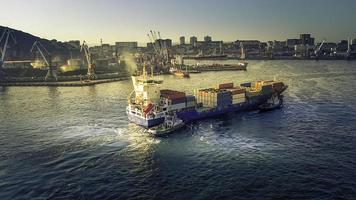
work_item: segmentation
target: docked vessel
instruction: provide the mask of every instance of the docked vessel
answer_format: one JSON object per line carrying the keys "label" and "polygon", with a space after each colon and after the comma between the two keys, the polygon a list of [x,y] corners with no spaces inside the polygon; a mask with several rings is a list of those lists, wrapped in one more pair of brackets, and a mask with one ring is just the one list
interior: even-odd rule
{"label": "docked vessel", "polygon": [[241,111],[258,110],[260,106],[264,104],[274,95],[279,95],[285,91],[287,87],[283,82],[273,81],[258,81],[241,84],[235,87],[233,83],[221,84],[214,88],[207,88],[195,90],[193,95],[187,95],[183,92],[166,89],[161,89],[163,81],[157,79],[152,75],[148,77],[145,68],[141,76],[133,76],[132,78],[134,89],[128,97],[128,104],[126,112],[130,121],[139,125],[146,127],[152,127],[163,123],[168,113],[175,113],[179,119],[181,119],[186,123],[193,121],[216,116],[228,113]]}
{"label": "docked vessel", "polygon": [[240,67],[244,67],[246,69],[248,65],[248,63],[244,61],[242,62],[238,62],[237,66],[238,65]]}
{"label": "docked vessel", "polygon": [[188,56],[182,57],[185,59],[200,60],[225,60],[227,59],[227,55],[197,55],[193,56]]}
{"label": "docked vessel", "polygon": [[189,72],[181,70],[181,69],[174,68],[170,68],[169,72],[172,74],[182,78],[190,78],[190,76]]}

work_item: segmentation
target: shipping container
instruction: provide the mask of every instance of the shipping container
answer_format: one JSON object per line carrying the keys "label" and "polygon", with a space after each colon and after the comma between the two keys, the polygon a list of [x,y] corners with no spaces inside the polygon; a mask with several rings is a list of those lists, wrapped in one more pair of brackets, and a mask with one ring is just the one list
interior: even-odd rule
{"label": "shipping container", "polygon": [[263,85],[262,88],[262,92],[265,93],[270,93],[274,90],[273,89],[272,85]]}
{"label": "shipping container", "polygon": [[232,83],[222,83],[224,84],[219,84],[218,87],[220,89],[228,89],[233,88],[234,84]]}
{"label": "shipping container", "polygon": [[182,103],[170,105],[168,110],[178,110],[186,108],[186,103],[184,103],[186,102]]}
{"label": "shipping container", "polygon": [[232,104],[244,103],[246,100],[245,98],[237,98],[232,100]]}
{"label": "shipping container", "polygon": [[239,85],[242,87],[251,87],[252,86],[251,82],[247,82],[249,83],[243,83]]}
{"label": "shipping container", "polygon": [[183,103],[187,102],[186,101],[186,98],[185,97],[182,97],[178,98],[169,99],[169,101],[168,101],[170,105],[178,104]]}
{"label": "shipping container", "polygon": [[240,88],[236,88],[229,91],[233,94],[232,95],[244,94],[246,91],[246,89]]}
{"label": "shipping container", "polygon": [[175,99],[184,97],[184,99],[186,95],[185,92],[176,91],[172,90],[160,90],[161,97],[171,99]]}
{"label": "shipping container", "polygon": [[189,108],[196,107],[197,106],[197,102],[195,101],[191,101],[186,103],[186,107]]}
{"label": "shipping container", "polygon": [[191,95],[187,95],[186,98],[187,103],[188,102],[192,101],[196,101],[196,97]]}

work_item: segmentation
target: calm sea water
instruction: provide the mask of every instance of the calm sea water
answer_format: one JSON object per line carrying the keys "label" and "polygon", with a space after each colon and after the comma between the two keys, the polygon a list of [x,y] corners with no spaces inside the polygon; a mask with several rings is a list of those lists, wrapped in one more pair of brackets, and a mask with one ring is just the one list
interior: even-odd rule
{"label": "calm sea water", "polygon": [[290,87],[285,93],[285,105],[283,109],[265,113],[252,112],[233,114],[214,119],[208,119],[191,124],[185,129],[165,138],[153,138],[146,135],[141,128],[129,123],[125,114],[126,97],[132,90],[131,81],[126,81],[79,88],[18,87],[0,88],[0,199],[187,199],[356,199],[356,63],[343,61],[251,61],[247,72],[210,72],[192,75],[191,79],[184,80],[171,76],[162,76],[166,87],[192,93],[194,88],[212,86],[222,82],[232,81],[236,83],[252,80],[277,78],[287,83]]}

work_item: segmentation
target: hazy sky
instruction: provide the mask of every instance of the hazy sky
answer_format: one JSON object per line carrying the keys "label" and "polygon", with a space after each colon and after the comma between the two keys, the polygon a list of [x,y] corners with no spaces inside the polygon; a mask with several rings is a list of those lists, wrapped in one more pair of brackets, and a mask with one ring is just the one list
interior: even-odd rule
{"label": "hazy sky", "polygon": [[99,43],[101,37],[106,44],[118,41],[138,41],[142,43],[148,42],[147,33],[151,30],[159,30],[164,38],[171,38],[174,42],[178,41],[179,36],[184,35],[189,40],[190,35],[195,35],[201,40],[206,35],[211,35],[215,40],[233,41],[237,39],[281,40],[299,37],[299,33],[311,33],[319,41],[326,37],[328,41],[337,41],[349,37],[356,38],[356,0],[35,0],[34,0],[0,0],[0,25],[22,30],[47,39],[69,40],[76,39],[85,40],[92,44]]}

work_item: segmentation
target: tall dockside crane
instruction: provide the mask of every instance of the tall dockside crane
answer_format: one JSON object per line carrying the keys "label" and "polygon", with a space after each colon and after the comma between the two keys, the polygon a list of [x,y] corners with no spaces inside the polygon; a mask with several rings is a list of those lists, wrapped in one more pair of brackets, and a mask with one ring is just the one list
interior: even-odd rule
{"label": "tall dockside crane", "polygon": [[326,41],[327,40],[323,40],[321,44],[319,46],[315,51],[314,54],[315,52],[315,57],[318,58],[320,57],[320,53],[321,49]]}
{"label": "tall dockside crane", "polygon": [[241,47],[240,54],[240,58],[241,60],[245,60],[246,58],[245,50],[244,47],[243,42],[240,42],[240,49]]}
{"label": "tall dockside crane", "polygon": [[96,78],[95,71],[95,64],[93,62],[92,54],[90,53],[89,48],[85,41],[83,41],[83,44],[81,46],[81,52],[85,52],[84,53],[88,67],[88,69],[87,73],[88,79],[94,79]]}
{"label": "tall dockside crane", "polygon": [[162,52],[161,52],[167,62],[169,59],[168,48],[166,42],[162,40],[160,32],[158,32],[158,34],[159,38],[161,42],[160,46],[161,45]]}
{"label": "tall dockside crane", "polygon": [[5,73],[3,69],[3,66],[6,53],[8,46],[9,38],[12,37],[10,38],[14,41],[15,45],[17,42],[14,35],[13,36],[13,31],[7,28],[5,28],[1,36],[0,37],[0,45],[4,39],[5,40],[4,45],[3,47],[0,47],[0,80],[4,79],[5,77]]}
{"label": "tall dockside crane", "polygon": [[33,53],[39,53],[44,61],[45,61],[46,66],[48,67],[48,71],[45,78],[45,81],[57,81],[57,76],[53,68],[51,60],[51,55],[47,50],[42,44],[40,41],[35,41],[32,46],[31,50],[29,50]]}
{"label": "tall dockside crane", "polygon": [[165,68],[167,67],[167,64],[169,64],[169,54],[167,46],[167,44],[162,40],[160,32],[152,31],[152,29],[148,35],[150,41],[153,45],[154,51],[155,53],[153,57],[153,63],[154,63],[158,66]]}
{"label": "tall dockside crane", "polygon": [[347,47],[346,58],[349,59],[351,55],[351,41],[350,37],[348,37],[347,42]]}

